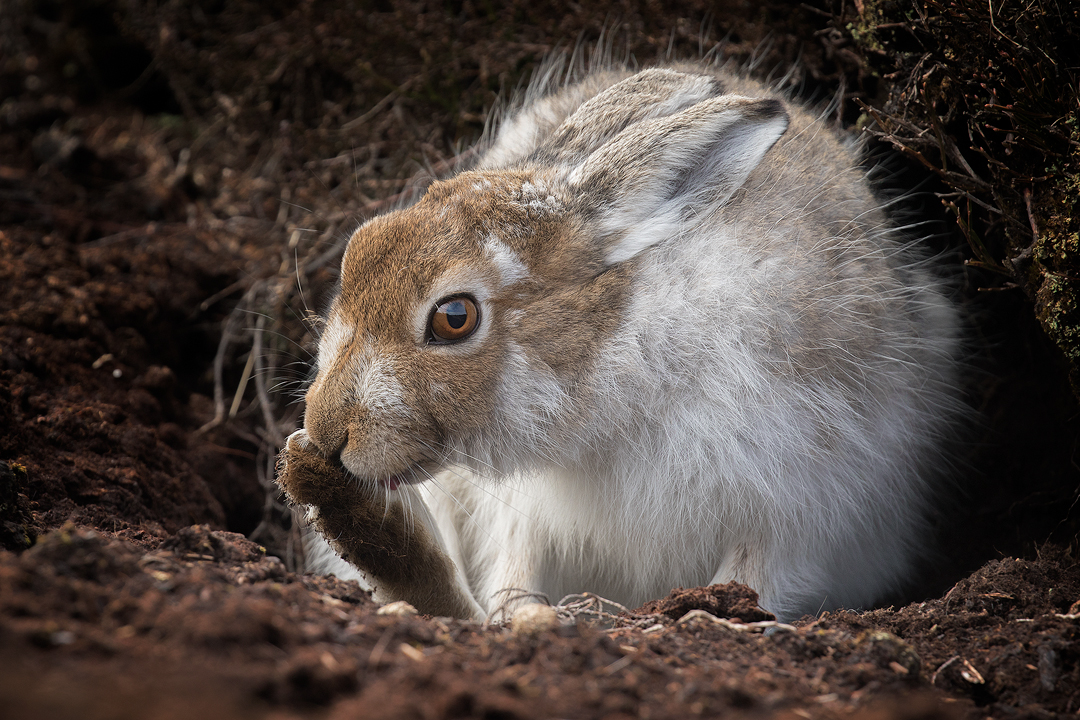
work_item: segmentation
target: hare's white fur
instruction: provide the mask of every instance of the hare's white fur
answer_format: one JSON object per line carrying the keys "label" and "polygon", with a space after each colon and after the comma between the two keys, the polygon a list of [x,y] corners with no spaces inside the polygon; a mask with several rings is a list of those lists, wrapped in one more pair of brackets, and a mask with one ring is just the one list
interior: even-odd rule
{"label": "hare's white fur", "polygon": [[[477,259],[455,264],[428,285],[403,319],[417,347],[403,350],[358,323],[345,300],[336,301],[319,347],[318,375],[309,393],[308,430],[316,444],[360,478],[377,479],[412,471],[432,481],[385,491],[386,501],[407,503],[456,565],[458,581],[480,615],[499,607],[511,587],[558,597],[586,590],[633,607],[674,587],[738,580],[758,590],[763,606],[785,619],[826,608],[866,606],[901,583],[918,554],[928,505],[945,464],[941,449],[963,414],[958,396],[960,318],[937,280],[883,213],[852,150],[815,117],[752,82],[709,67],[600,72],[528,104],[505,122],[463,193],[452,194],[437,214],[448,223],[475,198],[507,187],[517,210],[476,220]],[[564,231],[596,239],[598,268],[627,267],[628,285],[618,323],[588,340],[587,365],[568,374],[535,348],[526,326],[537,319],[519,299],[548,281],[522,239],[545,217],[558,218]],[[499,343],[484,426],[461,436],[418,437],[392,428],[416,407],[407,354],[458,362]],[[424,345],[426,315],[440,298],[464,292],[477,299],[484,319],[501,314],[460,345]],[[318,541],[308,557],[312,568],[362,580],[365,575]],[[401,468],[413,452],[378,446],[399,441],[435,451],[443,470]],[[453,376],[423,380],[432,404],[454,403]],[[363,423],[375,423],[368,446],[353,448]]]}

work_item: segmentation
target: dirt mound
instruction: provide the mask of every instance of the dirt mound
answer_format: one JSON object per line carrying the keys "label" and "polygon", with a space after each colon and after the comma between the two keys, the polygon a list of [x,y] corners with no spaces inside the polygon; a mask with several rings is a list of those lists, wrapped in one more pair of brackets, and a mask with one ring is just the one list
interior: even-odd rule
{"label": "dirt mound", "polygon": [[676,588],[664,599],[651,601],[634,611],[634,614],[651,615],[663,615],[677,621],[693,610],[701,610],[717,617],[737,619],[745,623],[776,620],[774,616],[758,607],[758,595],[754,590],[738,583],[732,583],[724,585],[713,585],[708,587],[688,589]]}

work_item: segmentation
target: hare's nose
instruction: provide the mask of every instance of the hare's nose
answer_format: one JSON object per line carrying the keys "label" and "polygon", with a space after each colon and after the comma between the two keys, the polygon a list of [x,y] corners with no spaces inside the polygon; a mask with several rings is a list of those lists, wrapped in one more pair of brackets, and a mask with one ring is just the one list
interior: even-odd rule
{"label": "hare's nose", "polygon": [[305,420],[305,427],[311,440],[316,446],[324,457],[331,460],[339,460],[341,453],[346,445],[348,438],[348,433],[344,423],[335,422],[332,418],[325,418],[316,413],[309,412]]}

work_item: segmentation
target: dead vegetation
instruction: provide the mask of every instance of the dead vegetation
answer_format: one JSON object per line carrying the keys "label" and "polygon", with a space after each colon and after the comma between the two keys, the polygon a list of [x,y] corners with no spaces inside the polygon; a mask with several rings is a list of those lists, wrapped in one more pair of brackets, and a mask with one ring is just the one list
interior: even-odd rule
{"label": "dead vegetation", "polygon": [[938,176],[948,189],[940,194],[973,252],[972,264],[995,275],[985,285],[991,289],[1021,288],[1033,302],[1039,322],[1071,364],[1074,390],[1080,393],[1080,253],[1080,33],[1080,8],[1075,3],[1047,0],[1025,3],[951,3],[934,0],[913,3],[888,0],[856,2],[857,12],[849,13],[847,27],[886,83],[887,95],[879,105],[863,104],[864,111],[877,123],[876,134]]}

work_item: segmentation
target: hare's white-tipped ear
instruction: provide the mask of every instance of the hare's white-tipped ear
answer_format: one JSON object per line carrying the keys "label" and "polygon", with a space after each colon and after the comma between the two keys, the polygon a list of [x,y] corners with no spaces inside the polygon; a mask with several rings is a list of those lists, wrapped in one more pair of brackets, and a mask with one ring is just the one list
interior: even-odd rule
{"label": "hare's white-tipped ear", "polygon": [[535,159],[554,165],[586,157],[632,124],[653,118],[669,116],[722,93],[722,85],[717,78],[709,75],[689,74],[661,68],[642,71],[615,84],[584,102],[552,132],[550,137],[536,150]]}
{"label": "hare's white-tipped ear", "polygon": [[729,200],[787,128],[788,118],[779,100],[757,99],[728,95],[702,101],[674,115],[635,123],[599,148],[568,175],[568,183],[581,202],[583,212],[594,220],[609,263],[621,262],[676,233],[687,218],[687,208],[699,213],[711,211]]}

